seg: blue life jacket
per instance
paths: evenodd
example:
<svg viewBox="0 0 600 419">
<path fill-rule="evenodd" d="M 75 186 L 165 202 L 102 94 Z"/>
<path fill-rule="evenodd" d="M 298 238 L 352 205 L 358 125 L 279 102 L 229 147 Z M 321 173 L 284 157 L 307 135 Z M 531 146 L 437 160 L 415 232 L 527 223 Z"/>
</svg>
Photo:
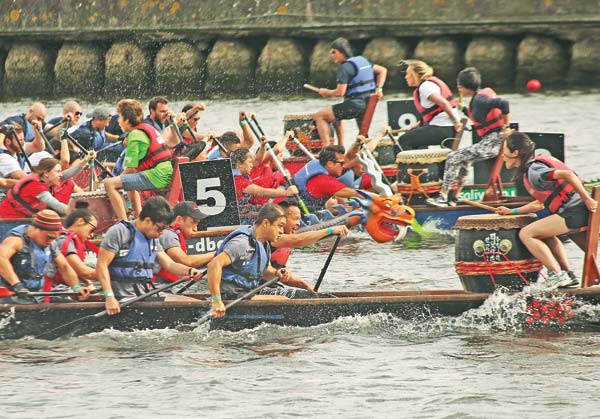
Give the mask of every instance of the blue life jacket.
<svg viewBox="0 0 600 419">
<path fill-rule="evenodd" d="M 321 165 L 318 159 L 310 161 L 305 165 L 295 174 L 293 179 L 295 184 L 299 190 L 301 196 L 307 205 L 312 206 L 323 206 L 327 202 L 328 198 L 314 198 L 307 190 L 307 182 L 313 177 L 322 174 L 329 175 L 325 167 Z"/>
<path fill-rule="evenodd" d="M 343 183 L 347 186 L 351 188 L 357 189 L 361 187 L 362 183 L 362 175 L 355 179 L 354 172 L 352 169 L 348 169 L 340 176 L 337 179 Z"/>
<path fill-rule="evenodd" d="M 207 160 L 213 160 L 220 159 L 224 158 L 221 153 L 220 150 L 219 146 L 215 147 L 207 154 Z"/>
<path fill-rule="evenodd" d="M 250 290 L 255 288 L 260 285 L 262 276 L 269 264 L 271 253 L 270 245 L 266 241 L 263 245 L 256 240 L 252 226 L 241 226 L 227 236 L 225 238 L 217 250 L 217 255 L 223 252 L 224 246 L 234 237 L 241 235 L 247 236 L 251 246 L 256 250 L 250 260 L 243 265 L 240 269 L 235 268 L 231 265 L 227 266 L 222 269 L 222 281 L 231 282 L 245 289 Z"/>
<path fill-rule="evenodd" d="M 252 196 L 251 194 L 245 193 L 244 192 L 244 196 L 241 201 L 238 202 L 239 205 L 243 205 L 248 203 Z M 248 176 L 245 176 L 240 173 L 238 169 L 232 169 L 232 171 L 234 178 L 237 176 L 244 177 L 249 179 Z"/>
<path fill-rule="evenodd" d="M 114 167 L 113 166 L 112 174 L 116 176 L 118 176 L 122 173 L 124 169 L 123 165 L 126 153 L 127 148 L 124 148 L 117 160 Z"/>
<path fill-rule="evenodd" d="M 345 97 L 349 97 L 366 93 L 370 93 L 374 92 L 376 88 L 375 77 L 372 64 L 363 56 L 355 56 L 346 60 L 345 62 L 350 62 L 355 67 L 356 73 L 347 86 Z"/>
<path fill-rule="evenodd" d="M 30 239 L 26 233 L 29 225 L 21 225 L 12 229 L 8 232 L 7 236 L 21 237 L 24 241 L 24 245 L 22 249 L 14 254 L 10 261 L 16 274 L 25 288 L 32 291 L 38 291 L 42 288 L 44 281 L 44 275 L 51 261 L 51 253 L 50 246 L 42 248 Z M 2 282 L 7 285 L 7 281 L 3 280 Z"/>
<path fill-rule="evenodd" d="M 98 130 L 93 128 L 91 124 L 93 120 L 89 120 L 84 124 L 80 126 L 77 130 L 73 132 L 72 136 L 76 138 L 81 144 L 84 148 L 88 149 L 99 150 L 107 145 L 106 134 L 104 130 Z"/>
<path fill-rule="evenodd" d="M 148 116 L 141 122 L 146 123 L 154 127 L 159 133 L 163 131 L 168 125 L 169 124 L 160 124 L 157 122 L 151 119 L 150 116 Z"/>
<path fill-rule="evenodd" d="M 147 239 L 140 231 L 135 228 L 134 222 L 129 222 L 121 221 L 121 223 L 127 227 L 132 237 L 130 244 L 129 249 L 122 249 L 109 266 L 109 270 L 111 281 L 122 281 L 145 282 L 150 281 L 153 276 L 153 271 L 157 254 L 157 239 Z"/>
<path fill-rule="evenodd" d="M 27 122 L 25 112 L 20 114 L 16 115 L 6 118 L 2 123 L 8 123 L 17 122 L 22 128 L 24 134 L 24 138 L 25 142 L 30 142 L 34 140 L 35 134 L 33 125 L 28 121 Z M 42 127 L 44 124 L 42 122 Z"/>
</svg>

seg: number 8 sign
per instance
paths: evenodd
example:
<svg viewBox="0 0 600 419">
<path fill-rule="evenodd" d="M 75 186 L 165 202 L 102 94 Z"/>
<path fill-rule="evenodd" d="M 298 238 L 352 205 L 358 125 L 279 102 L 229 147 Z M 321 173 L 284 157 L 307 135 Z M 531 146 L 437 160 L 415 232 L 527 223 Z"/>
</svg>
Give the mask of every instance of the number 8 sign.
<svg viewBox="0 0 600 419">
<path fill-rule="evenodd" d="M 240 224 L 239 212 L 237 206 L 236 196 L 230 159 L 219 159 L 199 162 L 183 163 L 179 165 L 184 199 L 197 203 L 202 212 L 210 216 L 202 221 L 202 227 L 236 226 Z"/>
</svg>

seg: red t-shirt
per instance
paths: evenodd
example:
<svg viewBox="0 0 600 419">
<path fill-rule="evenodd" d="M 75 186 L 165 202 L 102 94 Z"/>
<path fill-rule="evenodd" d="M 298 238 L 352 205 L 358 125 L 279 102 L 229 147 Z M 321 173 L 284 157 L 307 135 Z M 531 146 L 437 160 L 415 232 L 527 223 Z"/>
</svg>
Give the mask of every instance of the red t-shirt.
<svg viewBox="0 0 600 419">
<path fill-rule="evenodd" d="M 347 187 L 346 185 L 337 179 L 329 175 L 324 174 L 320 174 L 313 177 L 307 182 L 306 187 L 309 194 L 315 198 L 319 199 L 322 198 L 329 198 L 339 191 Z"/>
<path fill-rule="evenodd" d="M 274 189 L 285 183 L 285 179 L 279 171 L 273 171 L 268 164 L 262 164 L 262 165 L 254 167 L 250 173 L 250 177 L 253 183 L 259 186 L 267 188 L 272 188 Z"/>
</svg>

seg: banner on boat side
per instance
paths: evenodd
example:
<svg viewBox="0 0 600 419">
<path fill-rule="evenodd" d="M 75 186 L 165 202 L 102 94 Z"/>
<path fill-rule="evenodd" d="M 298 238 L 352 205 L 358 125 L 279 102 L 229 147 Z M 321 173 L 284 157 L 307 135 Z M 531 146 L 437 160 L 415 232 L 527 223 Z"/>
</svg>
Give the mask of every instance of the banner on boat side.
<svg viewBox="0 0 600 419">
<path fill-rule="evenodd" d="M 225 226 L 235 226 L 240 225 L 240 218 L 237 206 L 236 195 L 230 158 L 197 162 L 183 163 L 179 165 L 180 174 L 184 200 L 196 202 L 202 212 L 209 216 L 201 221 L 201 226 L 205 228 Z"/>
</svg>

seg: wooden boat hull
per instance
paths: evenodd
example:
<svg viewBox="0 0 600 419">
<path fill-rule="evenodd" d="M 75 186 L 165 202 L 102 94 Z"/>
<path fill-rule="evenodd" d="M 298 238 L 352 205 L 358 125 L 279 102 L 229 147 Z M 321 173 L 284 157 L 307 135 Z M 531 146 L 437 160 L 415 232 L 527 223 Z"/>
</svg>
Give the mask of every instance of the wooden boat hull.
<svg viewBox="0 0 600 419">
<path fill-rule="evenodd" d="M 285 326 L 308 327 L 331 322 L 338 318 L 348 316 L 363 316 L 380 313 L 390 314 L 398 318 L 409 320 L 461 315 L 467 311 L 481 306 L 490 295 L 466 292 L 461 290 L 420 290 L 416 291 L 353 292 L 337 292 L 338 298 L 327 298 L 304 300 L 274 299 L 244 301 L 228 311 L 224 318 L 211 320 L 210 325 L 211 329 L 223 329 L 235 331 L 255 327 L 263 323 Z M 44 337 L 51 338 L 88 334 L 110 328 L 123 331 L 172 328 L 192 324 L 211 308 L 204 295 L 197 294 L 183 301 L 144 301 L 127 308 L 120 315 L 88 319 L 73 326 L 61 329 Z M 0 339 L 14 339 L 30 336 L 34 337 L 77 319 L 97 313 L 105 308 L 103 302 L 17 305 L 0 304 Z M 578 301 L 600 305 L 600 287 L 560 291 Z"/>
</svg>

